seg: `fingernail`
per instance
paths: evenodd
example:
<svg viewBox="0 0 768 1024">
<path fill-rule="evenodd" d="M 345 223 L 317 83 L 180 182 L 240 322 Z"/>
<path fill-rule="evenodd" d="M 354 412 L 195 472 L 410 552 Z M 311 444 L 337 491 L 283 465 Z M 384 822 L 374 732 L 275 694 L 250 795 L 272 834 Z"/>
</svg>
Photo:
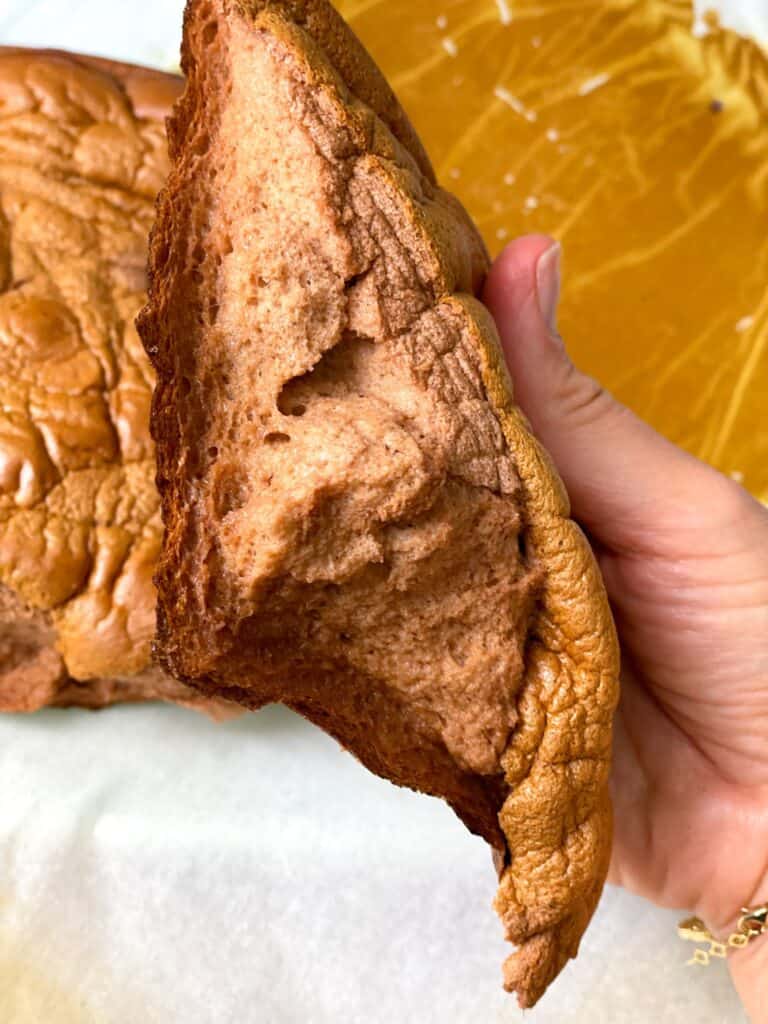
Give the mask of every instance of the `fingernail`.
<svg viewBox="0 0 768 1024">
<path fill-rule="evenodd" d="M 560 243 L 556 242 L 541 255 L 536 268 L 538 300 L 541 314 L 552 332 L 557 333 L 557 315 L 561 284 L 561 264 L 562 248 Z"/>
</svg>

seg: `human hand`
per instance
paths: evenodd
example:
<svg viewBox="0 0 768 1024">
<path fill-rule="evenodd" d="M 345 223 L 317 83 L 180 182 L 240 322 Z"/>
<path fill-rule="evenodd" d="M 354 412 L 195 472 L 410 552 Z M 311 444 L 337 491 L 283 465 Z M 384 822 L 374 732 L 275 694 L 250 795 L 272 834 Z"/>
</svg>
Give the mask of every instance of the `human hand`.
<svg viewBox="0 0 768 1024">
<path fill-rule="evenodd" d="M 611 880 L 662 905 L 693 910 L 714 930 L 732 931 L 739 909 L 768 899 L 768 511 L 732 481 L 666 441 L 573 365 L 556 330 L 556 310 L 559 293 L 559 246 L 544 236 L 529 236 L 510 245 L 492 268 L 483 297 L 496 319 L 519 403 L 558 467 L 571 495 L 574 516 L 590 536 L 603 572 L 621 639 L 623 692 L 615 729 L 613 788 L 616 824 Z M 735 981 L 754 1020 L 768 1021 L 768 936 L 730 957 Z M 632 358 L 630 330 L 618 341 Z"/>
</svg>

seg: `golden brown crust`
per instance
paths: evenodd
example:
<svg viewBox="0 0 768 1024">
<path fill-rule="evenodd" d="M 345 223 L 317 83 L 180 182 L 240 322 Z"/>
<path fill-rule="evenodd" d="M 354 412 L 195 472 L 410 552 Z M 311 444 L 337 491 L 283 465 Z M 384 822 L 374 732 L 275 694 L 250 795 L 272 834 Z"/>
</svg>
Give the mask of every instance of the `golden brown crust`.
<svg viewBox="0 0 768 1024">
<path fill-rule="evenodd" d="M 586 538 L 571 518 L 567 494 L 547 454 L 531 434 L 527 423 L 513 400 L 513 390 L 490 315 L 479 313 L 487 392 L 499 414 L 523 483 L 530 539 L 547 571 L 541 603 L 531 627 L 526 683 L 521 692 L 519 726 L 504 754 L 505 778 L 510 791 L 499 815 L 511 858 L 503 874 L 495 905 L 511 941 L 521 947 L 505 964 L 505 988 L 518 992 L 522 1006 L 532 1006 L 570 958 L 575 957 L 583 934 L 598 903 L 609 865 L 612 840 L 612 813 L 608 787 L 611 751 L 611 720 L 618 696 L 619 652 L 613 621 L 600 573 Z"/>
<path fill-rule="evenodd" d="M 160 542 L 159 502 L 154 485 L 154 455 L 148 425 L 152 375 L 131 321 L 144 300 L 146 243 L 155 196 L 167 171 L 163 120 L 182 89 L 178 76 L 63 52 L 0 48 L 0 267 L 0 565 L 0 711 L 31 711 L 47 705 L 78 704 L 94 708 L 119 700 L 163 698 L 202 704 L 199 697 L 149 664 L 155 600 L 151 577 Z"/>
<path fill-rule="evenodd" d="M 491 318 L 474 298 L 488 264 L 480 238 L 457 202 L 435 187 L 398 116 L 381 103 L 381 76 L 366 62 L 344 63 L 338 41 L 347 32 L 328 4 L 192 0 L 186 15 L 184 59 L 189 85 L 171 124 L 174 166 L 161 200 L 151 248 L 151 300 L 140 321 L 141 335 L 159 373 L 152 414 L 167 535 L 159 569 L 158 647 L 165 664 L 206 693 L 224 694 L 250 707 L 283 700 L 335 735 L 371 768 L 397 782 L 443 796 L 502 856 L 497 908 L 518 953 L 506 966 L 505 983 L 531 1006 L 577 948 L 603 887 L 611 841 L 607 774 L 618 668 L 615 637 L 602 584 L 589 548 L 570 518 L 563 487 L 514 405 Z"/>
<path fill-rule="evenodd" d="M 81 67 L 88 70 L 102 72 L 106 78 L 116 79 L 124 89 L 136 117 L 163 123 L 183 90 L 183 80 L 179 75 L 163 72 L 157 69 L 69 51 L 45 48 L 31 48 L 11 46 L 0 46 L 0 59 L 13 56 L 28 62 L 44 60 L 48 64 L 59 64 L 63 68 Z"/>
</svg>

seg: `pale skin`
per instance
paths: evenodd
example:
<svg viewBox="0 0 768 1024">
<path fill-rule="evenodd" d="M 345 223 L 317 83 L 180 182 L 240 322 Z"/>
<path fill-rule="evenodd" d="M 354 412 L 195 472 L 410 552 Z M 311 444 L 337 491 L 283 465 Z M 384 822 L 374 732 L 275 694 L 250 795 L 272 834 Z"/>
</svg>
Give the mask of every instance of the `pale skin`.
<svg viewBox="0 0 768 1024">
<path fill-rule="evenodd" d="M 519 403 L 554 459 L 570 491 L 574 516 L 590 535 L 605 578 L 619 632 L 623 661 L 621 702 L 616 721 L 613 781 L 616 824 L 611 880 L 660 904 L 700 915 L 712 930 L 727 935 L 734 928 L 740 907 L 768 902 L 768 511 L 737 484 L 666 441 L 571 363 L 556 326 L 561 249 L 543 235 L 514 241 L 495 262 L 483 296 L 496 318 Z M 728 958 L 734 982 L 753 1024 L 768 1022 L 768 934 Z M 616 344 L 629 344 L 631 329 Z"/>
</svg>

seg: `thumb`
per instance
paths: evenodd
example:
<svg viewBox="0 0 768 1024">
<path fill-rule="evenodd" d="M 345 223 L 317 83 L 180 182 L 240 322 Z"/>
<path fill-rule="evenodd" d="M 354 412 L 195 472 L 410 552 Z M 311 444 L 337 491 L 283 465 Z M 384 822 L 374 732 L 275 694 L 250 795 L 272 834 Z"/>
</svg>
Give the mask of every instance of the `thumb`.
<svg viewBox="0 0 768 1024">
<path fill-rule="evenodd" d="M 493 266 L 485 286 L 484 300 L 495 317 L 518 401 L 536 433 L 553 458 L 570 493 L 574 514 L 598 541 L 609 548 L 660 551 L 668 532 L 675 533 L 683 522 L 691 529 L 696 494 L 712 494 L 711 487 L 736 486 L 689 454 L 669 443 L 573 364 L 557 331 L 556 318 L 560 286 L 561 246 L 546 236 L 527 236 L 509 245 Z"/>
</svg>

